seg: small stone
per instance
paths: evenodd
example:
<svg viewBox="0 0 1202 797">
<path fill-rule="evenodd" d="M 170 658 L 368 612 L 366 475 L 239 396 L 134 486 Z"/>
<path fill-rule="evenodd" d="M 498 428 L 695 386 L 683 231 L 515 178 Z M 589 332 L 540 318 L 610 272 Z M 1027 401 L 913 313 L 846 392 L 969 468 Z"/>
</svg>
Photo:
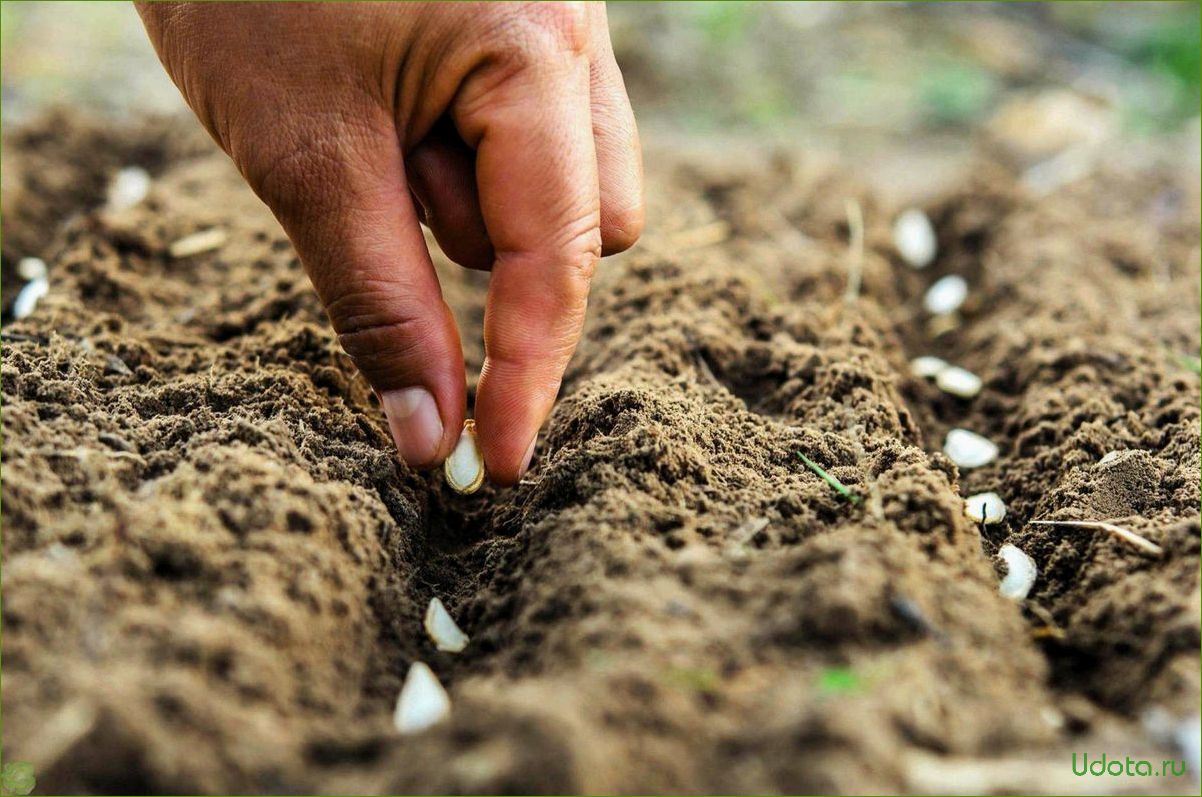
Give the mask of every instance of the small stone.
<svg viewBox="0 0 1202 797">
<path fill-rule="evenodd" d="M 411 734 L 423 731 L 446 719 L 450 715 L 451 705 L 449 696 L 431 669 L 424 662 L 416 661 L 411 665 L 400 693 L 394 714 L 394 726 L 401 734 Z"/>
<path fill-rule="evenodd" d="M 935 375 L 936 385 L 944 392 L 963 398 L 974 398 L 982 388 L 982 380 L 974 374 L 957 366 L 948 366 Z"/>
<path fill-rule="evenodd" d="M 923 299 L 924 309 L 933 315 L 945 315 L 956 312 L 968 296 L 968 284 L 963 278 L 957 275 L 948 275 L 934 282 L 927 291 Z"/>
<path fill-rule="evenodd" d="M 987 492 L 973 495 L 967 498 L 965 504 L 966 515 L 975 522 L 987 524 L 999 523 L 1006 517 L 1006 505 L 996 492 Z"/>
<path fill-rule="evenodd" d="M 968 469 L 981 467 L 990 463 L 998 456 L 999 450 L 996 444 L 976 433 L 956 427 L 948 432 L 944 444 L 944 453 L 959 467 Z"/>
<path fill-rule="evenodd" d="M 911 208 L 899 214 L 894 223 L 893 232 L 894 245 L 902 259 L 913 268 L 920 269 L 927 267 L 934 259 L 937 253 L 937 235 L 927 216 L 922 210 Z"/>
</svg>

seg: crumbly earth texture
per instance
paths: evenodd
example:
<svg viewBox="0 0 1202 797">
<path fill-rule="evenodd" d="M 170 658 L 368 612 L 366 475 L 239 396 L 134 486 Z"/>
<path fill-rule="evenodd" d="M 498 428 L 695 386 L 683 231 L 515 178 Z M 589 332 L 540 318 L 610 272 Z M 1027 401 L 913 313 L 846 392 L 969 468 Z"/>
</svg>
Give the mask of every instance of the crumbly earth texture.
<svg viewBox="0 0 1202 797">
<path fill-rule="evenodd" d="M 42 793 L 440 793 L 1093 791 L 1196 792 L 1190 778 L 1079 779 L 1069 766 L 1072 752 L 1180 759 L 1168 727 L 1197 715 L 1199 700 L 1199 242 L 1197 182 L 1106 166 L 1091 178 L 1037 197 L 1006 167 L 982 160 L 960 184 L 926 204 L 941 245 L 936 263 L 918 272 L 894 254 L 890 208 L 830 165 L 791 151 L 648 152 L 649 230 L 636 251 L 600 264 L 584 336 L 523 484 L 464 497 L 398 461 L 373 394 L 338 347 L 288 240 L 228 162 L 188 125 L 157 123 L 114 129 L 58 115 L 8 140 L 5 152 L 4 301 L 12 303 L 14 258 L 38 253 L 51 265 L 51 289 L 32 316 L 3 327 L 3 758 L 33 762 Z M 451 692 L 451 718 L 420 735 L 399 736 L 391 717 L 406 670 L 424 660 Z M 458 314 L 473 388 L 487 275 L 439 263 L 447 298 Z M 909 374 L 909 358 L 932 353 L 974 371 L 985 383 L 977 398 L 958 399 Z M 987 435 L 1002 451 L 993 465 L 962 472 L 940 451 L 946 430 L 959 426 Z M 144 165 L 155 179 L 144 203 L 118 213 L 102 208 L 103 186 L 119 166 Z M 1039 574 L 1025 602 L 1002 597 L 997 549 L 1009 541 L 1033 557 Z M 437 595 L 472 639 L 462 654 L 438 653 L 421 628 L 425 607 Z M 920 302 L 927 285 L 951 272 L 969 280 L 970 297 L 954 319 L 929 319 Z M 1027 524 L 1034 519 L 1115 521 L 1163 548 L 1156 557 L 1100 530 Z M 965 517 L 963 496 L 996 490 L 1010 510 L 1002 523 L 979 528 Z M 171 242 L 214 227 L 227 235 L 218 249 L 173 259 Z M 849 243 L 849 199 L 865 220 L 863 256 Z M 857 495 L 845 500 L 797 456 L 814 460 Z M 845 297 L 850 270 L 863 272 L 859 294 Z"/>
</svg>

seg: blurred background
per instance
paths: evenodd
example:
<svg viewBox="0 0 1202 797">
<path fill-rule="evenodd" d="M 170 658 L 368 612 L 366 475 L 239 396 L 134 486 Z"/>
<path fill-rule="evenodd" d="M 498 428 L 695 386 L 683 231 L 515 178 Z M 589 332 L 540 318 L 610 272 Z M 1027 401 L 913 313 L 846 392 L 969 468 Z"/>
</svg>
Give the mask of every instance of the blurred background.
<svg viewBox="0 0 1202 797">
<path fill-rule="evenodd" d="M 741 128 L 772 134 L 910 138 L 917 133 L 956 137 L 987 124 L 1008 104 L 1040 96 L 1064 127 L 1102 125 L 1136 136 L 1173 134 L 1199 125 L 1199 6 L 1193 2 L 969 3 L 693 3 L 613 3 L 609 9 L 614 44 L 642 123 L 693 134 Z M 179 109 L 182 102 L 160 68 L 130 2 L 2 2 L 3 125 L 16 125 L 50 103 L 64 103 L 118 114 Z M 1022 109 L 1011 107 L 1010 124 L 1022 125 Z"/>
</svg>

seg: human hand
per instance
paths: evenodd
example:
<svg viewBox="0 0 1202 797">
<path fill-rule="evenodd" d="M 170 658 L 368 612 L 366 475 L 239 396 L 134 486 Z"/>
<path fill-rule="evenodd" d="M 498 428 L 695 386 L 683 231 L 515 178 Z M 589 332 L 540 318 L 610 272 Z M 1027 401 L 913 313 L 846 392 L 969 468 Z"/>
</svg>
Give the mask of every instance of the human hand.
<svg viewBox="0 0 1202 797">
<path fill-rule="evenodd" d="M 160 58 L 193 110 L 287 230 L 348 354 L 380 395 L 400 453 L 411 466 L 428 467 L 446 458 L 458 439 L 465 413 L 464 363 L 457 329 L 440 289 L 418 221 L 426 222 L 449 257 L 464 267 L 492 270 L 484 324 L 486 351 L 474 406 L 479 439 L 489 477 L 500 485 L 516 483 L 528 465 L 538 430 L 549 412 L 581 330 L 591 275 L 599 256 L 625 250 L 638 238 L 643 222 L 642 173 L 635 123 L 609 41 L 603 3 L 164 4 L 146 3 L 137 7 Z"/>
</svg>

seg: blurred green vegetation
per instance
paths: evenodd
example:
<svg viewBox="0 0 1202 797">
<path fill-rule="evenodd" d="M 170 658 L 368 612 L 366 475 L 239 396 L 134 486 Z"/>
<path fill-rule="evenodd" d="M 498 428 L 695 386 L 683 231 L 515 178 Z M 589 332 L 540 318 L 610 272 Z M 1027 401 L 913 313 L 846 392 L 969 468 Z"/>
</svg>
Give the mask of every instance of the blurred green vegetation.
<svg viewBox="0 0 1202 797">
<path fill-rule="evenodd" d="M 1202 50 L 1199 45 L 1199 6 L 1197 2 L 951 3 L 780 2 L 622 2 L 608 6 L 615 49 L 640 119 L 705 133 L 732 127 L 790 130 L 799 127 L 835 132 L 877 130 L 904 137 L 916 132 L 969 133 L 986 122 L 1000 106 L 1016 95 L 1066 87 L 1104 98 L 1127 130 L 1156 134 L 1179 130 L 1199 115 Z M 131 4 L 124 2 L 4 2 L 0 2 L 0 42 L 5 120 L 16 121 L 48 103 L 82 104 L 113 112 L 180 109 L 183 105 L 158 65 Z"/>
</svg>

